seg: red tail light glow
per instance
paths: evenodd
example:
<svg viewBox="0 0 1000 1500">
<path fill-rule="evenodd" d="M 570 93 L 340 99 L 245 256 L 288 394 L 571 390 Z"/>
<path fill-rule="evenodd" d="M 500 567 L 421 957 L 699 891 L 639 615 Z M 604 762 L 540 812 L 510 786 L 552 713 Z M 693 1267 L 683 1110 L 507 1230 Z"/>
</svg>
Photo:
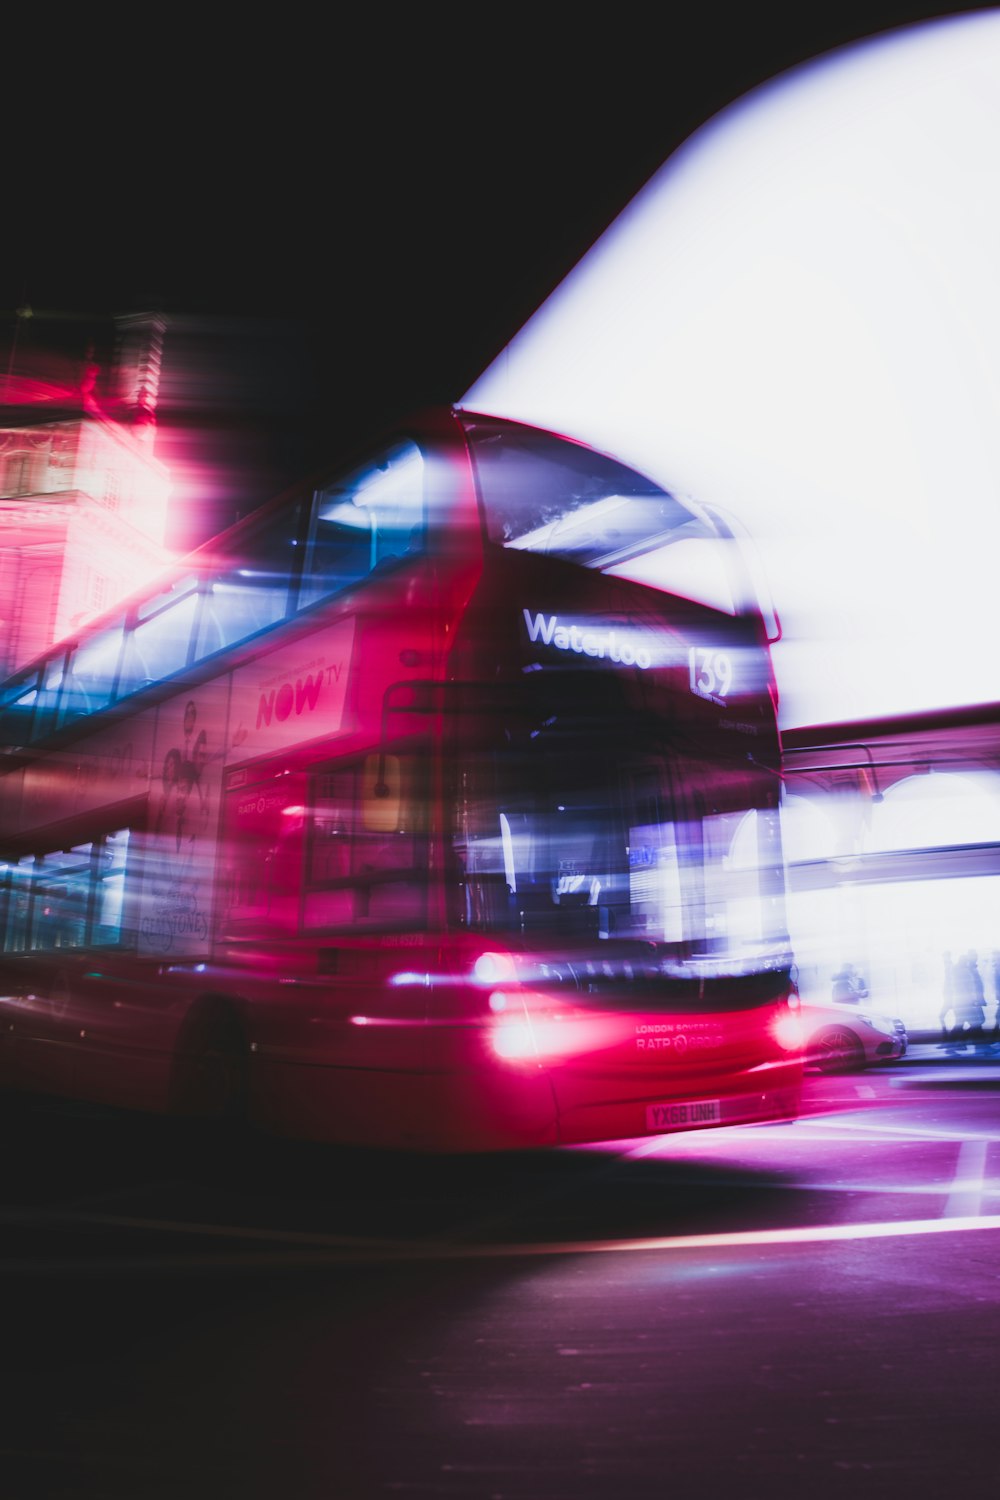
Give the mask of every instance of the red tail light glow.
<svg viewBox="0 0 1000 1500">
<path fill-rule="evenodd" d="M 772 1023 L 772 1033 L 779 1044 L 787 1051 L 800 1051 L 804 1046 L 804 1034 L 800 1017 L 790 1009 L 779 1014 Z"/>
<path fill-rule="evenodd" d="M 476 980 L 485 985 L 493 985 L 505 983 L 515 983 L 517 979 L 516 967 L 510 954 L 499 952 L 487 952 L 480 955 L 473 966 L 473 973 Z"/>
<path fill-rule="evenodd" d="M 505 1020 L 492 1031 L 491 1038 L 493 1050 L 499 1058 L 508 1061 L 536 1060 L 538 1055 L 532 1027 L 529 1021 L 510 1018 Z"/>
</svg>

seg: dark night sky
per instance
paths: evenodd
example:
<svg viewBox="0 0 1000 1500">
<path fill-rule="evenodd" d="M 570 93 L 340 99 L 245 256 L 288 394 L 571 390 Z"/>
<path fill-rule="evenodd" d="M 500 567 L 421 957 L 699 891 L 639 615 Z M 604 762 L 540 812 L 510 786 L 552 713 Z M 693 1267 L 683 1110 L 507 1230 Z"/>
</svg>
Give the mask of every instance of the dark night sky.
<svg viewBox="0 0 1000 1500">
<path fill-rule="evenodd" d="M 108 40 L 88 28 L 20 61 L 6 110 L 25 124 L 14 159 L 21 187 L 7 194 L 7 224 L 0 240 L 0 311 L 24 305 L 57 314 L 128 312 L 155 305 L 169 317 L 159 453 L 171 462 L 173 431 L 185 430 L 228 477 L 213 506 L 190 510 L 191 526 L 205 533 L 409 409 L 458 399 L 671 153 L 706 120 L 749 89 L 802 60 L 896 25 L 960 9 L 917 5 L 705 6 L 699 7 L 524 8 L 408 20 L 388 10 L 323 26 L 318 12 L 283 15 L 281 29 L 254 31 L 248 13 L 221 32 Z"/>
</svg>

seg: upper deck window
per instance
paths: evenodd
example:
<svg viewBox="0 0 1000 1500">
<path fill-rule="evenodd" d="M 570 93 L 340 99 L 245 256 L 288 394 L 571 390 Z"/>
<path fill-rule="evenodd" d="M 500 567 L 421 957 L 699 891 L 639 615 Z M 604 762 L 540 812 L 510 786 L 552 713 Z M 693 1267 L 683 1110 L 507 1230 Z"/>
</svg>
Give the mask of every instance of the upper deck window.
<svg viewBox="0 0 1000 1500">
<path fill-rule="evenodd" d="M 33 666 L 0 685 L 0 744 L 24 744 L 29 740 L 39 695 L 40 667 Z"/>
<path fill-rule="evenodd" d="M 128 639 L 121 674 L 121 691 L 130 692 L 170 676 L 187 665 L 191 650 L 191 638 L 198 600 L 198 579 L 189 574 L 161 593 L 138 606 L 136 623 Z"/>
<path fill-rule="evenodd" d="M 65 683 L 67 654 L 65 646 L 57 648 L 42 666 L 33 730 L 37 734 L 40 730 L 47 733 L 52 724 L 56 705 Z"/>
<path fill-rule="evenodd" d="M 63 679 L 58 711 L 58 722 L 60 726 L 70 720 L 104 708 L 114 700 L 118 668 L 125 631 L 124 615 L 103 627 L 99 633 L 84 640 L 71 652 L 69 666 Z"/>
<path fill-rule="evenodd" d="M 506 548 L 535 552 L 567 560 L 595 570 L 636 580 L 736 613 L 724 542 L 710 518 L 694 505 L 681 500 L 636 471 L 583 445 L 540 430 L 467 416 L 462 420 L 469 439 L 489 541 Z"/>
<path fill-rule="evenodd" d="M 203 586 L 204 604 L 199 623 L 194 659 L 199 661 L 221 649 L 249 639 L 290 615 L 302 549 L 299 532 L 303 505 L 298 500 L 244 528 L 236 545 L 235 555 L 207 578 Z"/>
<path fill-rule="evenodd" d="M 425 504 L 424 461 L 420 450 L 413 443 L 403 443 L 383 453 L 378 459 L 316 491 L 299 603 L 301 607 L 347 588 L 383 566 L 391 565 L 424 546 Z"/>
</svg>

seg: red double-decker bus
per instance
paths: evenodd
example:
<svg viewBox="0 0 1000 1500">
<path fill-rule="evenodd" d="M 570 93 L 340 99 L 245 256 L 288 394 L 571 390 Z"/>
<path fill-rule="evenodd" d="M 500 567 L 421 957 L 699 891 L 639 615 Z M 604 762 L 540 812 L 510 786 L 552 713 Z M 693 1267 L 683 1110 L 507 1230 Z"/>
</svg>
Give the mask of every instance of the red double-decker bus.
<svg viewBox="0 0 1000 1500">
<path fill-rule="evenodd" d="M 239 1122 L 318 1141 L 444 1152 L 553 1146 L 795 1116 L 801 1075 L 783 897 L 776 700 L 765 621 L 740 581 L 739 551 L 714 517 L 610 457 L 540 429 L 453 408 L 419 418 L 342 472 L 288 493 L 185 559 L 174 575 L 59 646 L 0 688 L 0 943 L 0 1075 L 5 1085 L 133 1108 Z M 674 591 L 640 582 L 653 554 Z"/>
</svg>

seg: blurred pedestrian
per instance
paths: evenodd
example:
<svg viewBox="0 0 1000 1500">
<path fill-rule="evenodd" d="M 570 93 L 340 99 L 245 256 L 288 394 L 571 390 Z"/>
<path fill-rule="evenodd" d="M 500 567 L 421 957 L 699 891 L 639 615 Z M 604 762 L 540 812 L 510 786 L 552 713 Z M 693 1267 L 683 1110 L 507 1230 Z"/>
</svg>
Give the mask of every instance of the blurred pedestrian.
<svg viewBox="0 0 1000 1500">
<path fill-rule="evenodd" d="M 982 1039 L 985 1013 L 984 987 L 979 971 L 976 951 L 970 949 L 956 961 L 953 971 L 953 987 L 955 1022 L 954 1037 L 959 1044 L 973 1044 Z"/>
<path fill-rule="evenodd" d="M 857 1004 L 860 998 L 853 965 L 845 964 L 833 975 L 831 992 L 832 1002 L 840 1004 Z"/>
<path fill-rule="evenodd" d="M 970 1001 L 968 1011 L 969 1030 L 973 1040 L 980 1042 L 983 1038 L 986 1008 L 984 983 L 978 967 L 978 956 L 976 950 L 970 949 L 966 956 L 970 977 Z"/>
<path fill-rule="evenodd" d="M 834 976 L 831 993 L 835 1005 L 858 1005 L 858 1001 L 868 1001 L 868 987 L 861 975 L 852 963 L 844 963 Z"/>
<path fill-rule="evenodd" d="M 947 1041 L 951 1031 L 956 1025 L 956 1017 L 954 1011 L 954 966 L 950 950 L 943 953 L 943 975 L 942 1004 L 939 1014 L 939 1018 L 942 1035 L 942 1040 Z"/>
</svg>

